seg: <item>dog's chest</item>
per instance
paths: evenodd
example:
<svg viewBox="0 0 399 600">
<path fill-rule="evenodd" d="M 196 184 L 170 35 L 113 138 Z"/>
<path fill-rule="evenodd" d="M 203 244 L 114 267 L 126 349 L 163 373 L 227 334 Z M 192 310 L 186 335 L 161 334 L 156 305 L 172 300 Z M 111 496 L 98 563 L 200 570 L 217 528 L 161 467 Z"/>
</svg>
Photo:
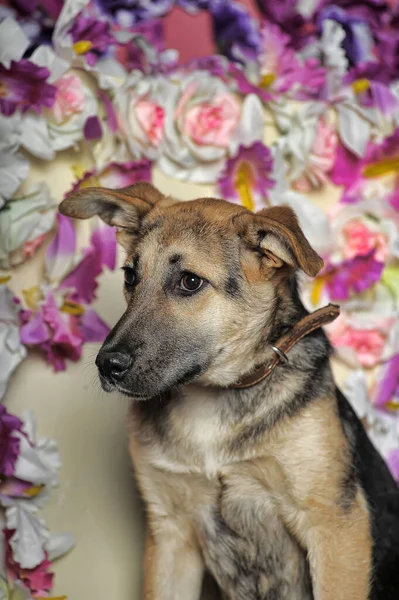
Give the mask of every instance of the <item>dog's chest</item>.
<svg viewBox="0 0 399 600">
<path fill-rule="evenodd" d="M 282 600 L 310 600 L 311 596 L 307 566 L 304 554 L 285 528 L 279 517 L 270 492 L 264 487 L 257 489 L 240 477 L 236 484 L 228 477 L 235 468 L 224 449 L 231 433 L 231 427 L 223 421 L 213 399 L 202 396 L 200 401 L 195 402 L 193 398 L 174 413 L 156 423 L 145 420 L 145 435 L 139 433 L 141 420 L 137 414 L 136 435 L 143 440 L 142 455 L 151 467 L 155 467 L 157 474 L 162 473 L 165 485 L 161 481 L 149 481 L 152 477 L 149 472 L 146 486 L 149 503 L 159 508 L 160 515 L 170 514 L 172 519 L 176 518 L 176 507 L 179 507 L 178 518 L 194 527 L 207 566 L 228 599 L 243 600 L 277 599 Z M 260 494 L 262 499 L 262 511 L 258 510 Z M 223 484 L 224 479 L 228 481 L 229 489 Z"/>
</svg>

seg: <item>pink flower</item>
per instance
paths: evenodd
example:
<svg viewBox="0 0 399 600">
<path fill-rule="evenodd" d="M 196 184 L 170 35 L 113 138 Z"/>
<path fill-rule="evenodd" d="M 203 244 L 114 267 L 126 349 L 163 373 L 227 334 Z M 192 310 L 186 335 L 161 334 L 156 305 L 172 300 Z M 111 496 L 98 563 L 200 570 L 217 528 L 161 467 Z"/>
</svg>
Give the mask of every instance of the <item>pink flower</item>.
<svg viewBox="0 0 399 600">
<path fill-rule="evenodd" d="M 14 534 L 14 530 L 10 530 L 4 529 L 5 543 L 5 564 L 8 579 L 12 581 L 16 580 L 21 581 L 24 585 L 31 593 L 33 597 L 46 597 L 53 586 L 54 573 L 50 572 L 51 564 L 46 555 L 46 559 L 36 567 L 32 569 L 24 569 L 13 559 L 11 546 L 9 541 Z"/>
<path fill-rule="evenodd" d="M 145 133 L 153 146 L 159 146 L 163 136 L 165 111 L 161 106 L 154 101 L 151 101 L 147 99 L 140 99 L 134 107 L 136 117 Z"/>
<path fill-rule="evenodd" d="M 17 417 L 7 412 L 6 408 L 0 402 L 0 475 L 11 476 L 14 472 L 15 464 L 19 454 L 19 439 L 13 434 L 17 431 L 21 431 L 22 423 Z"/>
<path fill-rule="evenodd" d="M 86 100 L 83 85 L 80 78 L 73 74 L 66 74 L 59 78 L 56 83 L 57 91 L 55 101 L 52 108 L 53 115 L 57 123 L 62 123 L 71 116 L 84 110 Z"/>
<path fill-rule="evenodd" d="M 197 93 L 198 86 L 194 83 L 187 87 L 178 104 L 175 114 L 178 124 L 182 133 L 200 145 L 210 145 L 224 148 L 228 147 L 233 133 L 239 121 L 241 112 L 239 104 L 231 94 L 221 92 L 217 94 L 209 101 L 192 103 L 192 97 Z"/>
<path fill-rule="evenodd" d="M 374 367 L 381 360 L 386 343 L 390 327 L 392 326 L 392 319 L 381 319 L 380 323 L 375 323 L 373 328 L 362 328 L 360 324 L 356 325 L 342 313 L 335 322 L 328 326 L 327 331 L 328 335 L 333 346 L 342 352 L 343 356 L 349 358 L 348 362 L 354 365 L 356 357 L 361 365 L 366 368 Z"/>
<path fill-rule="evenodd" d="M 310 192 L 312 189 L 320 187 L 328 182 L 327 174 L 331 171 L 335 161 L 337 142 L 337 134 L 333 126 L 327 124 L 324 119 L 320 119 L 318 123 L 315 137 L 308 159 L 308 164 L 305 172 L 297 179 L 293 183 L 293 187 L 302 192 Z"/>
<path fill-rule="evenodd" d="M 357 256 L 364 256 L 375 250 L 374 255 L 375 260 L 385 263 L 389 253 L 386 238 L 381 232 L 374 232 L 369 229 L 364 222 L 354 219 L 346 223 L 343 228 L 343 232 L 345 239 L 345 244 L 343 248 L 343 253 L 346 259 L 351 259 Z"/>
</svg>

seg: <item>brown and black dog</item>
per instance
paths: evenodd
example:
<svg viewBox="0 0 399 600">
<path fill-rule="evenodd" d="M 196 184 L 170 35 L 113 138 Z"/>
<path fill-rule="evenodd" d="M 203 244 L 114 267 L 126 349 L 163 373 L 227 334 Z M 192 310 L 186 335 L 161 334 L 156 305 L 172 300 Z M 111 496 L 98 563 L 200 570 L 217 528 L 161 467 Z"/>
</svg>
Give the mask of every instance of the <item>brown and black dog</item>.
<svg viewBox="0 0 399 600">
<path fill-rule="evenodd" d="M 307 314 L 298 296 L 295 272 L 299 269 L 314 277 L 324 264 L 306 240 L 290 207 L 272 207 L 255 214 L 244 208 L 212 197 L 183 202 L 164 196 L 149 183 L 139 183 L 120 190 L 89 188 L 73 193 L 61 203 L 61 213 L 83 219 L 98 215 L 107 223 L 117 227 L 118 239 L 127 252 L 124 269 L 127 309 L 102 346 L 96 360 L 104 390 L 117 390 L 134 398 L 129 415 L 130 449 L 139 485 L 146 504 L 148 519 L 144 572 L 144 600 L 198 600 L 205 570 L 212 574 L 224 598 L 231 600 L 399 600 L 399 496 L 397 487 L 348 404 L 335 387 L 329 363 L 331 348 L 321 328 L 299 338 L 288 354 L 288 362 L 281 361 L 267 376 L 246 387 L 239 384 L 258 368 L 273 360 L 275 340 L 284 339 Z"/>
</svg>

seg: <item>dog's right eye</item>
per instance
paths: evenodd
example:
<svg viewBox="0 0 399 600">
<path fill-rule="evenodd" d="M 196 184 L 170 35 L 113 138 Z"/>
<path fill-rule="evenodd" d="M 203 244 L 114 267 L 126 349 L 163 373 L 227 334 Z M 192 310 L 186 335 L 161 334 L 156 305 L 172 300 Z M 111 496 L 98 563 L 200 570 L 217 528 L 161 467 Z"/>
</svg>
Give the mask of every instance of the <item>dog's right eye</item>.
<svg viewBox="0 0 399 600">
<path fill-rule="evenodd" d="M 136 275 L 134 269 L 130 267 L 126 266 L 124 268 L 123 266 L 124 276 L 124 280 L 125 284 L 127 287 L 131 287 L 135 284 L 136 280 Z"/>
</svg>

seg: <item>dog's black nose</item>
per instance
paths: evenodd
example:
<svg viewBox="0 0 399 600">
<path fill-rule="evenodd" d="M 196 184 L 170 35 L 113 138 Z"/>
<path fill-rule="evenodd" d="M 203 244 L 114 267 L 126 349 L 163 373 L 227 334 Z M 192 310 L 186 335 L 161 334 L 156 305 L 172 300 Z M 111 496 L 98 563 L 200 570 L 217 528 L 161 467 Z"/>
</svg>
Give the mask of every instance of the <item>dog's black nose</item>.
<svg viewBox="0 0 399 600">
<path fill-rule="evenodd" d="M 132 364 L 132 360 L 129 354 L 122 352 L 114 352 L 100 351 L 95 362 L 102 376 L 108 379 L 117 380 L 121 380 L 124 376 L 126 372 Z"/>
</svg>

